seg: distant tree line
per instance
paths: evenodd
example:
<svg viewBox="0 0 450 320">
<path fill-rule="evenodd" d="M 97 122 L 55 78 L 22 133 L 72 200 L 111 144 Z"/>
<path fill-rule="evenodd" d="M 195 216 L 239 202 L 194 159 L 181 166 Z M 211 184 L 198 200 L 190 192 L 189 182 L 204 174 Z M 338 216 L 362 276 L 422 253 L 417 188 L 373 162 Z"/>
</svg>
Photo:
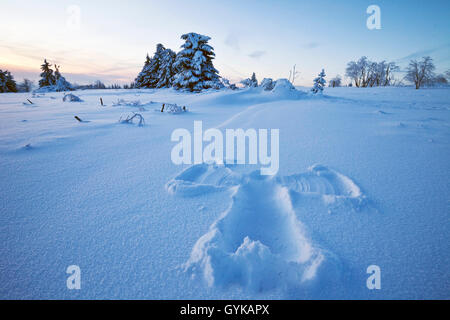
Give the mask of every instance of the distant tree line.
<svg viewBox="0 0 450 320">
<path fill-rule="evenodd" d="M 99 89 L 122 89 L 122 86 L 118 84 L 112 84 L 108 86 L 99 80 L 98 80 L 91 84 L 83 85 L 79 85 L 75 84 L 74 87 L 75 88 L 80 90 Z M 129 84 L 131 85 L 124 84 L 123 89 L 135 88 L 134 87 L 134 83 Z"/>
<path fill-rule="evenodd" d="M 220 77 L 212 62 L 215 56 L 214 50 L 208 43 L 210 37 L 194 33 L 190 33 L 180 36 L 185 42 L 181 47 L 181 51 L 177 53 L 157 43 L 156 51 L 152 57 L 147 54 L 144 65 L 134 82 L 125 85 L 113 84 L 107 86 L 99 80 L 92 84 L 84 85 L 71 84 L 60 74 L 60 66 L 54 64 L 54 70 L 49 62 L 45 58 L 41 68 L 40 79 L 38 83 L 38 87 L 50 91 L 65 91 L 79 89 L 119 89 L 148 88 L 167 88 L 171 87 L 196 92 L 210 88 L 219 89 L 225 87 L 232 89 L 237 89 L 236 84 L 230 84 L 229 80 Z M 426 56 L 419 60 L 411 60 L 405 70 L 400 70 L 396 63 L 383 61 L 379 62 L 371 61 L 365 55 L 358 60 L 348 62 L 344 75 L 352 80 L 347 86 L 370 87 L 398 85 L 400 82 L 394 78 L 394 73 L 405 72 L 403 79 L 414 84 L 416 89 L 426 86 L 439 86 L 448 85 L 450 80 L 450 69 L 443 74 L 438 74 L 434 72 L 436 68 L 431 57 Z M 18 85 L 9 71 L 0 70 L 0 93 L 7 92 L 28 92 L 33 90 L 34 84 L 28 78 Z M 254 72 L 250 78 L 242 80 L 239 84 L 245 87 L 258 87 L 258 81 Z M 314 80 L 314 93 L 321 92 L 325 84 L 324 79 L 325 73 Z M 329 87 L 342 87 L 342 77 L 338 75 L 328 81 Z M 265 88 L 269 90 L 275 84 L 270 78 L 265 78 L 260 84 Z M 289 80 L 292 84 L 299 73 L 294 66 L 290 73 Z"/>
</svg>

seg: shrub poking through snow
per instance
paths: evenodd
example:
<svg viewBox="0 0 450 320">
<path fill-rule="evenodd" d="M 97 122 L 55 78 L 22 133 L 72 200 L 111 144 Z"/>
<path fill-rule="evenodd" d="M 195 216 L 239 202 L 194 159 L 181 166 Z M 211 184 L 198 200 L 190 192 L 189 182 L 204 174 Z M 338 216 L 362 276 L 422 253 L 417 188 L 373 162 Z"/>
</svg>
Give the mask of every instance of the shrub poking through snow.
<svg viewBox="0 0 450 320">
<path fill-rule="evenodd" d="M 66 102 L 82 102 L 83 100 L 79 98 L 79 97 L 75 95 L 70 93 L 71 94 L 65 94 L 63 98 L 63 101 Z"/>
<path fill-rule="evenodd" d="M 124 119 L 120 118 L 119 121 L 121 123 L 130 124 L 134 123 L 135 118 L 137 121 L 138 119 L 138 126 L 143 126 L 145 123 L 145 121 L 142 115 L 138 113 L 133 113 L 133 115 L 129 115 Z"/>
<path fill-rule="evenodd" d="M 186 111 L 186 108 L 184 107 L 179 106 L 175 104 L 166 104 L 166 112 L 170 113 L 175 114 L 181 113 Z"/>
<path fill-rule="evenodd" d="M 138 100 L 129 101 L 124 99 L 118 99 L 116 103 L 113 103 L 113 106 L 130 106 L 137 107 L 142 105 L 140 101 Z"/>
<path fill-rule="evenodd" d="M 187 108 L 184 106 L 180 106 L 176 104 L 172 104 L 164 103 L 162 105 L 161 112 L 165 112 L 173 114 L 177 114 L 182 113 L 187 111 Z"/>
<path fill-rule="evenodd" d="M 326 83 L 326 80 L 324 79 L 326 75 L 324 71 L 324 69 L 323 68 L 320 74 L 319 74 L 317 78 L 314 79 L 314 85 L 312 89 L 310 90 L 315 94 L 324 92 L 323 91 L 323 89 Z"/>
</svg>

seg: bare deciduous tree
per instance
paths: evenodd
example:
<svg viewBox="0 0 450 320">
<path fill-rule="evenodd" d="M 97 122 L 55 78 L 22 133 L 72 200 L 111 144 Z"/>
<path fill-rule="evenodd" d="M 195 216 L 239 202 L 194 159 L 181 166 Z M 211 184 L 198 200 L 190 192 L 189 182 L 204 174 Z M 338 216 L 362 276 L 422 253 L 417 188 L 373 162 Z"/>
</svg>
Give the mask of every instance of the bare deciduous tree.
<svg viewBox="0 0 450 320">
<path fill-rule="evenodd" d="M 434 77 L 434 72 L 435 66 L 433 62 L 431 57 L 427 56 L 422 58 L 423 61 L 411 60 L 407 69 L 405 79 L 414 83 L 416 89 L 419 89 L 424 83 L 428 81 Z"/>
<path fill-rule="evenodd" d="M 398 71 L 398 66 L 393 62 L 388 62 L 384 61 L 380 62 L 376 62 L 370 61 L 367 57 L 363 56 L 357 61 L 352 61 L 347 64 L 346 72 L 346 76 L 354 81 L 356 87 L 390 86 L 393 80 L 393 72 Z"/>
<path fill-rule="evenodd" d="M 296 65 L 294 65 L 292 69 L 289 72 L 289 78 L 288 80 L 290 81 L 293 86 L 295 82 L 295 80 L 300 73 L 301 72 L 296 71 Z"/>
<path fill-rule="evenodd" d="M 342 80 L 340 75 L 335 76 L 337 77 L 332 78 L 329 82 L 329 87 L 339 87 L 341 86 L 341 82 Z"/>
</svg>

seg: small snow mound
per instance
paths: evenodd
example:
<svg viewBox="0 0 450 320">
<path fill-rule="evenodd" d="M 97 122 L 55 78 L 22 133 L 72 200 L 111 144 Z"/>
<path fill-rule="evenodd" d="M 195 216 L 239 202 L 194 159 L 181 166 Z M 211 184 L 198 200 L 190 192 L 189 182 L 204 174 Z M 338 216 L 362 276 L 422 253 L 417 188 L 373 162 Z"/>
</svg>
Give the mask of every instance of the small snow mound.
<svg viewBox="0 0 450 320">
<path fill-rule="evenodd" d="M 65 102 L 82 102 L 83 100 L 79 98 L 79 97 L 75 95 L 70 93 L 71 94 L 68 94 L 64 95 L 63 100 Z"/>
<path fill-rule="evenodd" d="M 295 91 L 296 89 L 288 79 L 278 79 L 277 81 L 276 79 L 275 85 L 272 90 L 274 92 L 291 91 Z"/>
<path fill-rule="evenodd" d="M 279 79 L 275 81 L 275 85 L 271 91 L 268 91 L 273 95 L 278 97 L 281 99 L 287 98 L 290 99 L 295 99 L 300 98 L 306 95 L 305 92 L 297 90 L 288 79 Z"/>
</svg>

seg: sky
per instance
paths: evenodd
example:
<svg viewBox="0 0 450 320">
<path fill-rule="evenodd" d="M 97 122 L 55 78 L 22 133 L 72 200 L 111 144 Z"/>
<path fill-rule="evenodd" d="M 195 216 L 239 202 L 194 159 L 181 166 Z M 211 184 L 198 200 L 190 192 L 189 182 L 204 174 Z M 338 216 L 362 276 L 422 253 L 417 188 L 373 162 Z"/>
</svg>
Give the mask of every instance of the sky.
<svg viewBox="0 0 450 320">
<path fill-rule="evenodd" d="M 17 81 L 26 77 L 35 81 L 39 79 L 40 67 L 45 57 L 50 63 L 60 64 L 60 70 L 67 80 L 80 84 L 91 83 L 98 79 L 108 84 L 132 82 L 142 68 L 147 53 L 153 55 L 157 42 L 177 52 L 183 43 L 180 37 L 183 33 L 194 32 L 211 37 L 210 44 L 214 47 L 216 56 L 214 64 L 222 76 L 235 82 L 248 77 L 254 72 L 259 80 L 268 77 L 275 79 L 288 77 L 293 64 L 300 73 L 295 84 L 310 86 L 314 77 L 324 68 L 328 78 L 345 74 L 346 63 L 364 56 L 376 61 L 393 61 L 405 68 L 410 59 L 418 59 L 427 54 L 433 58 L 439 73 L 450 69 L 450 0 L 430 0 L 426 1 L 404 0 L 325 0 L 319 1 L 263 0 L 191 1 L 173 0 L 146 1 L 128 0 L 64 1 L 0 0 L 0 69 L 11 71 Z M 370 15 L 366 11 L 369 5 L 376 5 L 380 7 L 381 29 L 369 30 L 365 24 Z"/>
</svg>

